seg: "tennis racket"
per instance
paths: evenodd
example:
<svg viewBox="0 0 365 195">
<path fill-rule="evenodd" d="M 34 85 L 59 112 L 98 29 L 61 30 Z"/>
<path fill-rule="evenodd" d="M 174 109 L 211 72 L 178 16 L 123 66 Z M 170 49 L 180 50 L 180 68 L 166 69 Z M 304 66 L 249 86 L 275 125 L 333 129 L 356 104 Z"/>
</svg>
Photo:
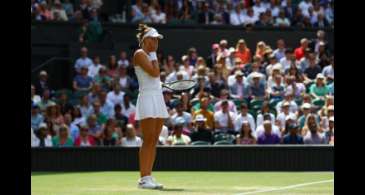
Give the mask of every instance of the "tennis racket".
<svg viewBox="0 0 365 195">
<path fill-rule="evenodd" d="M 187 91 L 191 89 L 196 86 L 196 81 L 192 80 L 179 80 L 181 81 L 177 81 L 166 83 L 162 83 L 162 87 L 164 87 L 169 89 L 175 92 L 178 92 Z"/>
</svg>

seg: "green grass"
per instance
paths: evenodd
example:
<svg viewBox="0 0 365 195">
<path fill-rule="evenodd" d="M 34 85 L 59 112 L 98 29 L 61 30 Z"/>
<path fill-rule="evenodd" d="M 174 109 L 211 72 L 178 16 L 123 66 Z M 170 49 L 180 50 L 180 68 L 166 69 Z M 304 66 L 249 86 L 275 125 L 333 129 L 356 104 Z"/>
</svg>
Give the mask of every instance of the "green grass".
<svg viewBox="0 0 365 195">
<path fill-rule="evenodd" d="M 174 194 L 201 195 L 233 195 L 239 193 L 278 188 L 293 185 L 334 179 L 334 172 L 154 172 L 153 175 L 159 182 L 165 185 L 165 190 L 142 190 L 137 188 L 138 172 L 96 172 L 74 173 L 33 173 L 31 177 L 31 187 L 32 195 L 130 195 L 170 195 Z M 334 194 L 334 185 L 332 181 L 328 183 L 322 183 L 275 191 L 256 193 L 251 194 L 274 195 L 325 195 Z"/>
</svg>

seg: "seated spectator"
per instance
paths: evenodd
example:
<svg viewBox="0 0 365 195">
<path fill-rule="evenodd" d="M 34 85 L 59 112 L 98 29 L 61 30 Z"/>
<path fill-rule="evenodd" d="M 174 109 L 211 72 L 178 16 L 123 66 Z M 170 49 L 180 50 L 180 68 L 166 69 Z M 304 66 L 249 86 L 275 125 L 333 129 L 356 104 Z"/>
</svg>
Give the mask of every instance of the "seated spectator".
<svg viewBox="0 0 365 195">
<path fill-rule="evenodd" d="M 193 116 L 193 120 L 195 120 L 196 116 L 200 114 L 204 116 L 206 118 L 206 122 L 205 123 L 207 128 L 210 129 L 214 129 L 214 122 L 215 124 L 214 116 L 213 112 L 208 110 L 209 100 L 207 97 L 204 97 L 200 99 L 200 109 L 194 112 Z"/>
<path fill-rule="evenodd" d="M 267 9 L 267 8 L 262 2 L 261 4 L 261 0 L 255 0 L 254 5 L 252 8 L 253 8 L 254 12 L 255 15 L 257 16 L 261 13 L 265 12 Z"/>
<path fill-rule="evenodd" d="M 116 131 L 116 125 L 114 120 L 109 118 L 103 130 L 103 134 L 102 135 L 97 141 L 97 145 L 106 146 L 113 146 L 117 145 L 118 135 Z"/>
<path fill-rule="evenodd" d="M 264 81 L 266 77 L 265 76 L 265 68 L 263 66 L 262 62 L 262 58 L 257 56 L 253 57 L 254 61 L 250 67 L 246 66 L 245 66 L 243 71 L 247 77 L 247 82 L 251 82 L 252 76 L 254 73 L 258 73 L 261 74 L 262 80 L 263 81 Z"/>
<path fill-rule="evenodd" d="M 239 70 L 235 72 L 235 77 L 236 82 L 232 85 L 229 88 L 231 96 L 236 99 L 245 100 L 243 99 L 247 100 L 249 98 L 250 94 L 250 86 L 246 84 L 246 83 L 243 78 L 243 76 L 244 74 Z"/>
<path fill-rule="evenodd" d="M 113 91 L 111 91 L 107 94 L 106 101 L 112 103 L 113 105 L 113 106 L 117 104 L 122 104 L 123 102 L 123 98 L 125 93 L 122 90 L 121 92 L 121 88 L 120 84 L 115 82 L 113 85 Z"/>
<path fill-rule="evenodd" d="M 59 131 L 58 131 L 61 126 L 64 122 L 64 119 L 62 115 L 60 110 L 60 106 L 54 103 L 49 105 L 48 104 L 46 111 L 45 120 L 53 125 L 51 130 L 53 130 L 57 135 Z"/>
<path fill-rule="evenodd" d="M 302 99 L 302 95 L 305 93 L 306 89 L 304 84 L 299 82 L 296 82 L 295 76 L 287 76 L 286 79 L 286 86 L 285 91 L 289 94 L 291 94 L 291 98 L 292 97 L 297 100 L 300 99 Z"/>
<path fill-rule="evenodd" d="M 198 16 L 198 23 L 201 24 L 210 24 L 213 20 L 214 15 L 212 11 L 209 10 L 209 3 L 203 3 L 202 8 L 202 9 L 203 10 L 199 11 Z"/>
<path fill-rule="evenodd" d="M 62 91 L 59 98 L 58 105 L 60 106 L 60 110 L 61 114 L 71 113 L 72 109 L 73 109 L 73 105 L 68 101 L 68 96 L 66 92 L 64 91 Z"/>
<path fill-rule="evenodd" d="M 322 134 L 319 133 L 319 128 L 318 124 L 317 124 L 314 119 L 314 122 L 308 124 L 310 125 L 304 128 L 307 128 L 308 130 L 305 136 L 304 137 L 304 144 L 325 144 L 325 139 Z M 308 118 L 312 115 L 310 115 L 306 118 Z"/>
<path fill-rule="evenodd" d="M 41 97 L 40 96 L 36 94 L 36 90 L 34 86 L 35 85 L 31 85 L 31 99 L 33 103 L 34 104 L 36 105 L 37 104 L 41 101 Z"/>
<path fill-rule="evenodd" d="M 63 8 L 65 11 L 68 17 L 71 17 L 74 13 L 74 9 L 73 4 L 69 1 L 71 0 L 64 0 L 62 4 Z"/>
<path fill-rule="evenodd" d="M 206 58 L 207 60 L 207 65 L 209 68 L 213 68 L 213 65 L 216 64 L 217 61 L 216 61 L 219 51 L 219 44 L 215 43 L 212 46 L 212 51 L 210 55 Z"/>
<path fill-rule="evenodd" d="M 309 8 L 313 8 L 313 5 L 311 1 L 309 0 L 303 0 L 305 1 L 301 1 L 298 5 L 299 10 L 304 14 L 302 15 L 309 16 Z"/>
<path fill-rule="evenodd" d="M 231 25 L 235 25 L 235 26 L 243 24 L 245 17 L 245 16 L 242 10 L 241 9 L 241 5 L 239 4 L 237 4 L 234 11 L 231 11 L 230 16 L 230 23 Z"/>
<path fill-rule="evenodd" d="M 241 63 L 244 64 L 248 64 L 251 60 L 251 52 L 249 48 L 248 48 L 244 39 L 239 39 L 236 45 L 235 56 L 236 57 L 241 59 Z"/>
<path fill-rule="evenodd" d="M 94 82 L 102 87 L 103 90 L 109 90 L 111 86 L 111 84 L 112 78 L 107 75 L 107 70 L 105 66 L 101 66 L 99 70 L 99 74 L 94 77 Z"/>
<path fill-rule="evenodd" d="M 110 55 L 112 56 L 109 56 L 108 60 L 108 64 L 107 75 L 111 78 L 113 79 L 118 77 L 118 65 L 116 60 L 116 56 L 114 55 Z"/>
<path fill-rule="evenodd" d="M 250 91 L 250 95 L 251 99 L 259 99 L 263 100 L 266 96 L 267 98 L 268 96 L 265 89 L 265 84 L 259 81 L 261 80 L 262 75 L 256 72 L 252 75 L 252 81 L 249 86 Z"/>
<path fill-rule="evenodd" d="M 101 138 L 102 136 L 104 125 L 101 124 L 97 122 L 98 119 L 96 115 L 95 114 L 91 114 L 87 119 L 87 125 L 89 130 L 89 134 L 94 137 L 95 140 L 97 140 Z"/>
<path fill-rule="evenodd" d="M 50 135 L 48 127 L 46 123 L 41 123 L 38 128 L 38 136 L 34 141 L 33 146 L 36 147 L 51 147 L 53 146 L 52 139 L 51 135 Z"/>
<path fill-rule="evenodd" d="M 54 6 L 51 11 L 51 12 L 53 15 L 55 21 L 68 21 L 68 17 L 66 13 L 66 12 L 62 6 L 61 2 L 59 1 L 61 0 L 55 0 L 54 5 Z"/>
<path fill-rule="evenodd" d="M 183 122 L 178 121 L 174 126 L 174 130 L 173 134 L 168 137 L 166 142 L 168 146 L 169 145 L 189 145 L 191 142 L 191 140 L 189 136 L 182 134 L 183 128 Z"/>
<path fill-rule="evenodd" d="M 330 26 L 330 25 L 327 20 L 326 20 L 324 15 L 320 13 L 317 15 L 318 20 L 317 18 L 317 20 L 313 25 L 313 27 L 322 28 L 324 28 Z"/>
<path fill-rule="evenodd" d="M 303 103 L 301 107 L 302 113 L 303 113 L 299 118 L 298 120 L 299 124 L 299 129 L 302 130 L 305 124 L 305 121 L 307 117 L 311 112 L 311 109 L 312 107 L 310 103 Z"/>
<path fill-rule="evenodd" d="M 249 144 L 256 144 L 256 138 L 253 136 L 254 134 L 252 130 L 248 121 L 244 120 L 240 126 L 239 128 L 239 132 L 240 132 L 236 137 L 236 144 L 240 144 L 244 145 Z"/>
<path fill-rule="evenodd" d="M 123 110 L 121 105 L 120 104 L 116 104 L 114 107 L 114 113 L 112 117 L 111 118 L 113 119 L 123 127 L 125 127 L 128 123 L 128 117 L 130 116 L 126 116 L 122 110 Z"/>
<path fill-rule="evenodd" d="M 264 121 L 264 125 L 263 123 L 264 128 L 264 132 L 260 134 L 259 135 L 257 141 L 258 144 L 278 144 L 280 143 L 280 139 L 278 135 L 272 132 L 272 126 L 271 121 Z"/>
<path fill-rule="evenodd" d="M 286 101 L 282 104 L 282 111 L 281 109 L 282 113 L 281 111 L 277 116 L 277 120 L 279 121 L 280 125 L 280 129 L 281 129 L 285 128 L 285 124 L 286 118 L 292 114 L 295 114 L 289 111 L 289 109 L 290 103 Z"/>
<path fill-rule="evenodd" d="M 311 85 L 309 89 L 310 90 L 310 94 L 312 97 L 313 102 L 320 100 L 323 100 L 324 102 L 325 97 L 329 92 L 329 90 L 324 80 L 326 78 L 322 75 L 324 74 L 319 73 L 316 77 L 316 82 Z"/>
<path fill-rule="evenodd" d="M 249 113 L 248 112 L 248 106 L 244 103 L 242 103 L 240 107 L 241 111 L 239 115 L 238 114 L 234 120 L 235 131 L 238 132 L 241 128 L 243 122 L 246 121 L 249 123 L 250 127 L 253 132 L 254 133 L 256 129 L 255 122 L 255 120 L 253 116 Z"/>
<path fill-rule="evenodd" d="M 132 17 L 131 22 L 134 23 L 138 23 L 142 22 L 143 18 L 144 20 L 144 15 L 142 11 L 142 5 L 143 1 L 141 0 L 137 0 L 136 3 L 137 4 L 132 5 L 131 10 L 131 15 Z"/>
<path fill-rule="evenodd" d="M 308 114 L 305 120 L 305 124 L 303 128 L 302 129 L 301 135 L 304 137 L 304 136 L 307 135 L 308 130 L 309 132 L 309 127 L 312 126 L 317 126 L 315 125 L 319 126 L 320 131 L 321 130 L 319 124 L 320 123 L 319 116 L 317 116 L 314 112 L 310 112 L 312 113 Z"/>
<path fill-rule="evenodd" d="M 87 95 L 83 95 L 85 96 L 81 96 L 79 106 L 80 111 L 82 116 L 87 117 L 93 112 L 91 105 L 89 102 L 89 99 Z"/>
<path fill-rule="evenodd" d="M 301 59 L 296 61 L 296 63 L 299 65 L 295 67 L 298 67 L 302 73 L 303 72 L 309 67 L 309 59 L 311 56 L 312 50 L 310 48 L 306 48 L 304 51 L 304 55 Z"/>
<path fill-rule="evenodd" d="M 251 25 L 253 26 L 258 20 L 258 15 L 255 15 L 253 10 L 252 8 L 248 8 L 247 10 L 247 14 L 245 15 L 243 24 L 246 26 Z"/>
<path fill-rule="evenodd" d="M 94 56 L 92 65 L 89 66 L 88 75 L 89 76 L 93 79 L 94 79 L 96 75 L 98 75 L 100 69 L 103 65 L 100 62 L 100 57 L 96 55 L 97 56 Z"/>
<path fill-rule="evenodd" d="M 218 78 L 214 72 L 209 72 L 208 75 L 209 81 L 207 85 L 207 87 L 211 89 L 211 94 L 215 97 L 219 97 L 222 90 L 226 88 L 224 81 L 219 79 Z M 228 91 L 227 92 L 228 94 Z"/>
<path fill-rule="evenodd" d="M 331 64 L 324 67 L 322 71 L 322 73 L 326 78 L 327 81 L 333 81 L 334 79 L 334 64 L 333 62 L 335 61 L 331 60 L 332 62 Z"/>
<path fill-rule="evenodd" d="M 44 122 L 44 118 L 43 115 L 39 113 L 39 106 L 35 105 L 32 105 L 31 114 L 31 128 L 35 131 L 37 131 L 39 126 Z"/>
<path fill-rule="evenodd" d="M 48 80 L 48 73 L 46 71 L 42 70 L 41 72 L 40 70 L 39 76 L 39 80 L 37 80 L 34 86 L 36 91 L 35 94 L 40 95 L 42 95 L 44 91 L 44 90 L 49 89 L 47 90 L 51 90 L 51 88 L 50 84 Z"/>
<path fill-rule="evenodd" d="M 279 15 L 280 16 L 276 18 L 274 26 L 283 27 L 288 27 L 290 26 L 290 22 L 288 18 L 284 16 L 286 15 L 285 14 L 284 10 L 280 10 Z"/>
<path fill-rule="evenodd" d="M 189 130 L 190 132 L 192 129 L 192 118 L 191 114 L 185 111 L 184 111 L 182 102 L 179 102 L 176 106 L 175 111 L 176 109 L 176 113 L 175 114 L 171 116 L 172 123 L 173 123 L 174 125 L 181 116 L 184 120 L 183 128 L 184 126 L 184 128 Z"/>
<path fill-rule="evenodd" d="M 304 53 L 306 49 L 307 48 L 308 48 L 309 41 L 307 40 L 309 39 L 304 38 L 300 40 L 300 47 L 296 48 L 295 50 L 295 54 L 296 60 L 301 60 L 302 57 L 304 57 Z"/>
<path fill-rule="evenodd" d="M 167 107 L 168 111 L 173 109 L 174 107 L 172 103 L 172 94 L 173 94 L 171 90 L 167 89 L 163 89 L 163 94 L 165 103 Z"/>
<path fill-rule="evenodd" d="M 275 76 L 274 84 L 270 87 L 268 87 L 268 92 L 270 95 L 270 97 L 271 99 L 282 100 L 284 96 L 285 90 L 285 88 L 282 82 L 282 76 L 279 74 Z"/>
<path fill-rule="evenodd" d="M 265 71 L 266 69 L 266 74 L 268 77 L 272 76 L 274 69 L 275 67 L 275 72 L 276 70 L 278 74 L 279 72 L 279 74 L 284 72 L 283 69 L 282 65 L 279 63 L 278 63 L 276 58 L 274 54 L 271 54 L 267 57 L 269 57 L 269 63 L 270 64 L 266 65 Z M 270 78 L 269 79 L 270 81 Z"/>
<path fill-rule="evenodd" d="M 36 147 L 36 145 L 38 141 L 38 139 L 35 134 L 33 130 L 33 128 L 31 128 L 31 147 Z"/>
<path fill-rule="evenodd" d="M 215 132 L 233 133 L 234 131 L 234 121 L 236 117 L 236 115 L 228 110 L 228 103 L 227 101 L 223 101 L 221 104 L 222 110 L 219 111 L 214 114 L 215 124 Z"/>
<path fill-rule="evenodd" d="M 325 143 L 327 144 L 331 144 L 331 141 L 333 144 L 334 136 L 334 118 L 333 116 L 329 118 L 329 129 L 328 127 L 327 131 L 324 132 Z"/>
<path fill-rule="evenodd" d="M 281 143 L 286 144 L 304 144 L 303 142 L 303 138 L 302 136 L 298 134 L 298 126 L 294 125 L 289 125 L 288 128 L 289 129 L 287 134 L 283 137 L 283 142 Z"/>
<path fill-rule="evenodd" d="M 121 104 L 122 108 L 124 114 L 128 117 L 133 113 L 136 111 L 135 105 L 130 101 L 130 96 L 127 94 L 125 94 L 123 98 L 123 103 Z"/>
<path fill-rule="evenodd" d="M 87 117 L 83 117 L 82 113 L 81 112 L 80 105 L 78 105 L 74 107 L 72 113 L 71 112 L 72 120 L 72 124 L 79 126 L 83 123 L 86 123 L 86 119 L 85 118 Z"/>
<path fill-rule="evenodd" d="M 190 64 L 189 59 L 190 58 L 186 55 L 182 56 L 182 64 L 179 68 L 181 72 L 182 71 L 186 72 L 189 78 L 191 78 L 193 73 L 194 67 L 194 66 Z"/>
<path fill-rule="evenodd" d="M 200 114 L 196 116 L 195 121 L 195 126 L 193 131 L 191 135 L 190 134 L 191 140 L 192 142 L 197 141 L 205 141 L 211 143 L 213 143 L 214 140 L 212 135 L 212 131 L 211 129 L 207 129 L 205 123 L 206 119 L 202 114 L 201 116 Z"/>
<path fill-rule="evenodd" d="M 198 54 L 196 48 L 192 47 L 188 49 L 187 53 L 189 61 L 189 65 L 191 65 L 196 66 L 197 58 L 198 58 Z"/>
<path fill-rule="evenodd" d="M 59 130 L 59 134 L 52 138 L 52 142 L 54 147 L 69 147 L 73 146 L 73 142 L 72 138 L 68 135 L 69 130 L 67 126 L 68 125 L 62 125 Z"/>
<path fill-rule="evenodd" d="M 260 27 L 269 27 L 273 26 L 272 20 L 268 16 L 265 12 L 261 12 L 263 13 L 260 13 L 259 18 L 255 24 L 255 26 Z"/>
<path fill-rule="evenodd" d="M 101 105 L 101 101 L 98 101 L 98 100 L 93 103 L 93 109 L 91 113 L 91 115 L 95 115 L 95 116 L 97 119 L 97 123 L 100 125 L 102 125 L 106 123 L 108 119 L 111 114 L 110 113 L 112 112 L 108 112 L 109 115 L 105 115 L 101 109 L 102 108 Z M 90 128 L 91 128 L 90 124 L 89 127 Z M 111 109 L 112 111 L 112 108 Z"/>
<path fill-rule="evenodd" d="M 77 125 L 73 123 L 72 122 L 72 117 L 70 113 L 68 113 L 64 115 L 64 125 L 66 125 L 66 126 L 69 130 L 69 136 L 72 140 L 74 142 L 79 135 L 79 129 L 78 125 Z"/>
<path fill-rule="evenodd" d="M 283 100 L 276 105 L 276 109 L 277 113 L 278 114 L 282 112 L 282 107 L 285 102 L 288 102 L 289 104 L 289 112 L 294 113 L 296 113 L 298 109 L 298 105 L 297 104 L 294 100 L 292 94 L 287 91 L 286 92 L 284 95 L 284 100 Z"/>
<path fill-rule="evenodd" d="M 119 68 L 120 67 L 128 68 L 130 64 L 128 59 L 127 57 L 127 53 L 125 51 L 121 51 L 120 53 L 120 57 L 117 63 Z"/>
<path fill-rule="evenodd" d="M 101 91 L 99 94 L 98 98 L 101 108 L 100 110 L 102 114 L 106 117 L 111 117 L 113 113 L 113 103 L 112 103 L 108 100 L 107 99 L 107 95 L 106 91 Z"/>
<path fill-rule="evenodd" d="M 82 47 L 80 52 L 81 54 L 80 58 L 77 59 L 75 63 L 74 67 L 76 71 L 77 72 L 79 73 L 81 69 L 81 67 L 88 67 L 88 68 L 93 64 L 92 60 L 88 57 L 88 49 L 86 47 Z"/>
<path fill-rule="evenodd" d="M 257 43 L 255 55 L 256 56 L 263 58 L 264 58 L 264 56 L 268 49 L 270 49 L 269 46 L 266 45 L 265 42 L 261 41 Z"/>
<path fill-rule="evenodd" d="M 320 112 L 319 117 L 320 123 L 320 127 L 325 130 L 327 130 L 329 127 L 329 118 L 334 116 L 334 105 L 331 105 L 327 106 L 323 106 L 321 110 L 318 112 Z"/>
<path fill-rule="evenodd" d="M 275 122 L 275 116 L 274 114 L 270 112 L 270 106 L 268 101 L 264 101 L 262 105 L 261 109 L 257 116 L 256 125 L 257 123 L 256 127 L 260 126 L 262 125 L 264 120 L 270 120 L 274 126 Z"/>
<path fill-rule="evenodd" d="M 313 82 L 316 78 L 317 74 L 322 73 L 321 68 L 316 62 L 316 60 L 314 54 L 310 54 L 309 60 L 309 64 L 308 68 L 305 69 L 304 74 L 305 80 L 307 80 L 309 82 Z"/>
<path fill-rule="evenodd" d="M 301 70 L 295 65 L 293 64 L 292 63 L 288 70 L 287 68 L 286 75 L 289 76 L 294 76 L 294 80 L 296 83 L 300 83 L 309 82 L 307 81 L 309 80 L 305 81 L 305 77 Z"/>
<path fill-rule="evenodd" d="M 169 131 L 167 127 L 164 125 L 163 126 L 161 130 L 161 132 L 159 138 L 159 145 L 165 145 L 166 143 L 166 141 L 169 135 Z"/>
<path fill-rule="evenodd" d="M 55 104 L 55 102 L 50 99 L 50 90 L 46 89 L 43 92 L 43 94 L 40 102 L 37 103 L 39 104 L 37 104 L 41 112 L 45 112 L 48 106 L 51 105 Z"/>
<path fill-rule="evenodd" d="M 151 18 L 153 23 L 158 23 L 165 24 L 166 22 L 166 15 L 162 10 L 161 12 L 161 7 L 157 4 L 155 7 L 155 11 L 156 12 L 152 13 Z"/>
<path fill-rule="evenodd" d="M 86 124 L 82 124 L 80 127 L 80 135 L 76 138 L 75 142 L 75 146 L 86 147 L 90 146 L 94 146 L 95 144 L 95 140 L 93 136 L 89 135 L 89 129 L 87 125 Z"/>
<path fill-rule="evenodd" d="M 221 108 L 221 103 L 224 101 L 228 101 L 228 105 L 229 111 L 230 111 L 236 114 L 237 112 L 236 106 L 234 102 L 233 101 L 228 99 L 230 94 L 229 94 L 228 90 L 224 89 L 222 89 L 220 93 L 220 97 L 218 101 L 216 102 L 214 106 L 214 110 L 215 112 L 220 111 L 222 107 Z"/>
<path fill-rule="evenodd" d="M 295 58 L 292 48 L 289 48 L 285 49 L 284 55 L 279 61 L 279 62 L 282 66 L 285 72 L 290 68 L 292 64 L 295 64 Z M 275 54 L 275 51 L 274 52 Z"/>
<path fill-rule="evenodd" d="M 89 92 L 87 96 L 88 98 L 88 102 L 93 102 L 97 100 L 99 95 L 99 94 L 102 90 L 101 86 L 97 83 L 93 83 L 93 85 L 90 92 Z"/>
<path fill-rule="evenodd" d="M 140 137 L 136 136 L 136 132 L 134 126 L 131 124 L 127 124 L 126 129 L 126 136 L 122 138 L 121 143 L 122 146 L 133 146 L 140 147 L 142 144 L 142 139 Z"/>
<path fill-rule="evenodd" d="M 277 49 L 273 51 L 273 54 L 276 58 L 277 62 L 281 62 L 279 61 L 284 57 L 285 57 L 286 48 L 285 47 L 285 43 L 283 39 L 279 39 L 277 42 Z"/>
<path fill-rule="evenodd" d="M 80 74 L 76 75 L 73 81 L 73 88 L 75 91 L 86 92 L 87 92 L 92 89 L 91 88 L 93 83 L 92 79 L 89 75 L 88 77 L 88 67 L 85 65 L 81 67 Z"/>
</svg>

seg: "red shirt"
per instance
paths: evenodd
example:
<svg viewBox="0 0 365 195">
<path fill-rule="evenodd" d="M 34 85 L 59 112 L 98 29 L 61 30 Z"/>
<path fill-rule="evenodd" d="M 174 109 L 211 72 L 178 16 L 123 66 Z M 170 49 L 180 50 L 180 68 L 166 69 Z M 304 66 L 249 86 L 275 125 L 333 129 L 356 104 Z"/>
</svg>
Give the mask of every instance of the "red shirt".
<svg viewBox="0 0 365 195">
<path fill-rule="evenodd" d="M 89 135 L 88 136 L 88 141 L 91 146 L 95 145 L 95 141 L 93 137 Z M 75 141 L 75 146 L 80 146 L 81 144 L 81 140 L 80 136 L 76 138 Z"/>
<path fill-rule="evenodd" d="M 303 56 L 304 58 L 304 49 L 301 47 L 299 47 L 295 49 L 295 56 L 297 60 L 300 60 Z"/>
<path fill-rule="evenodd" d="M 246 64 L 250 62 L 251 57 L 251 53 L 249 49 L 247 47 L 244 52 L 241 52 L 238 50 L 235 51 L 235 57 L 240 58 L 242 62 L 242 64 Z"/>
</svg>

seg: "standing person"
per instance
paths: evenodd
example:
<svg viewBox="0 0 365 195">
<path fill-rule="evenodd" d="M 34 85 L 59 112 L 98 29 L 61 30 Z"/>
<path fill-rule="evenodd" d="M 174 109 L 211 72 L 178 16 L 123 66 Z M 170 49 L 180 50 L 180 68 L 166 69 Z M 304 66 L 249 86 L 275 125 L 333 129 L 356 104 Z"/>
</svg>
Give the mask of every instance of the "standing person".
<svg viewBox="0 0 365 195">
<path fill-rule="evenodd" d="M 140 126 L 143 136 L 143 142 L 139 152 L 140 178 L 138 185 L 141 188 L 152 189 L 161 188 L 164 186 L 157 183 L 151 175 L 152 169 L 156 154 L 156 147 L 163 124 L 165 118 L 169 117 L 162 93 L 162 88 L 160 82 L 160 71 L 156 53 L 158 46 L 158 41 L 164 37 L 156 31 L 157 30 L 140 23 L 137 36 L 139 43 L 140 49 L 136 50 L 133 57 L 135 72 L 136 73 L 139 85 L 139 93 L 136 106 L 136 120 L 140 120 Z"/>
</svg>

